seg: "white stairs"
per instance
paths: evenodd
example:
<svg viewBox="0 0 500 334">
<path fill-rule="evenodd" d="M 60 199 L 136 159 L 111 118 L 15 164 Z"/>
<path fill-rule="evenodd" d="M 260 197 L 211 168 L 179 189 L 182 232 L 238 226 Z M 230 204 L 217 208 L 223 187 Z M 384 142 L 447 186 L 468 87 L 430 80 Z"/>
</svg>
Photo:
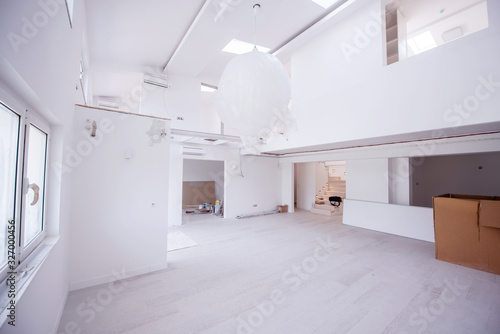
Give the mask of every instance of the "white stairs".
<svg viewBox="0 0 500 334">
<path fill-rule="evenodd" d="M 342 215 L 343 211 L 343 202 L 341 203 L 339 207 L 332 206 L 329 201 L 329 196 L 336 196 L 340 197 L 344 200 L 346 196 L 346 181 L 341 179 L 340 177 L 329 177 L 328 182 L 328 189 L 325 189 L 323 193 L 317 198 L 325 203 L 323 204 L 314 204 L 314 207 L 309 211 L 312 213 L 329 216 L 338 215 Z"/>
</svg>

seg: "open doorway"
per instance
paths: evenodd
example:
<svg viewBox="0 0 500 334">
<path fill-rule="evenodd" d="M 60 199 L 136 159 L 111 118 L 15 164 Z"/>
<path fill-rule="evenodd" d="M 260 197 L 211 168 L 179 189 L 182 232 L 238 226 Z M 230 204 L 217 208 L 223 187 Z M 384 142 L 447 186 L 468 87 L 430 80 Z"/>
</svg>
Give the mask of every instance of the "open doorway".
<svg viewBox="0 0 500 334">
<path fill-rule="evenodd" d="M 201 221 L 223 217 L 224 207 L 224 161 L 198 160 L 188 159 L 184 159 L 183 168 L 183 186 L 182 195 L 183 225 L 197 221 Z"/>
<path fill-rule="evenodd" d="M 296 201 L 298 209 L 307 210 L 313 213 L 329 216 L 338 216 L 343 214 L 343 202 L 346 197 L 346 161 L 330 161 L 328 162 L 320 162 L 298 163 L 295 166 L 295 177 Z"/>
</svg>

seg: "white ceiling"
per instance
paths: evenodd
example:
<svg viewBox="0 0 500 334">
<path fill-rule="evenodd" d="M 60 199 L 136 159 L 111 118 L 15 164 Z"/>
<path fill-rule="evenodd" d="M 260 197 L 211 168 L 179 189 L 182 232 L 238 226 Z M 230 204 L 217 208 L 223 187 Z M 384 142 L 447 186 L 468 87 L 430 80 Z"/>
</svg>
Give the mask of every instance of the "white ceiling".
<svg viewBox="0 0 500 334">
<path fill-rule="evenodd" d="M 254 37 L 254 23 L 253 4 L 258 3 L 262 6 L 257 16 L 257 44 L 270 48 L 273 52 L 347 0 L 340 0 L 329 9 L 325 9 L 310 0 L 144 0 L 86 0 L 86 9 L 90 72 L 100 79 L 93 84 L 93 95 L 120 95 L 125 86 L 137 85 L 137 75 L 146 72 L 162 72 L 168 63 L 167 73 L 198 77 L 201 81 L 217 86 L 221 74 L 225 66 L 235 55 L 220 51 L 233 38 L 253 43 Z"/>
<path fill-rule="evenodd" d="M 183 32 L 187 29 L 191 21 L 204 2 L 204 0 L 191 0 L 187 1 L 171 0 L 86 0 L 87 28 L 89 45 L 90 63 L 92 67 L 123 71 L 142 72 L 148 67 L 165 65 L 167 60 L 182 37 Z"/>
</svg>

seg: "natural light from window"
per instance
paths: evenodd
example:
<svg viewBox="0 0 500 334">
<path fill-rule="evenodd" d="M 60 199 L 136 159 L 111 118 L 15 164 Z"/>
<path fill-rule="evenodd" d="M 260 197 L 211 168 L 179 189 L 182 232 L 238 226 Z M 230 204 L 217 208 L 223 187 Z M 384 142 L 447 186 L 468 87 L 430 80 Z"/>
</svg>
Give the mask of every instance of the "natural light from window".
<svg viewBox="0 0 500 334">
<path fill-rule="evenodd" d="M 386 55 L 387 65 L 391 64 L 441 46 L 482 30 L 488 28 L 488 1 L 484 0 L 396 0 L 387 4 L 385 8 L 385 25 Z"/>
<path fill-rule="evenodd" d="M 234 39 L 224 47 L 222 51 L 231 53 L 236 54 L 242 54 L 250 52 L 254 49 L 254 44 L 248 43 L 240 40 Z M 257 49 L 262 52 L 266 53 L 271 50 L 270 49 L 262 46 L 257 45 Z"/>
<path fill-rule="evenodd" d="M 206 84 L 202 83 L 201 86 L 201 92 L 210 92 L 208 93 L 214 92 L 218 89 L 217 88 L 213 86 Z"/>
<path fill-rule="evenodd" d="M 435 40 L 430 31 L 427 31 L 423 33 L 409 39 L 408 40 L 408 44 L 414 53 L 416 55 L 420 53 L 431 49 L 437 46 L 437 44 Z"/>
<path fill-rule="evenodd" d="M 311 0 L 315 3 L 321 6 L 326 9 L 327 8 L 328 8 L 335 3 L 339 1 L 337 0 Z"/>
</svg>

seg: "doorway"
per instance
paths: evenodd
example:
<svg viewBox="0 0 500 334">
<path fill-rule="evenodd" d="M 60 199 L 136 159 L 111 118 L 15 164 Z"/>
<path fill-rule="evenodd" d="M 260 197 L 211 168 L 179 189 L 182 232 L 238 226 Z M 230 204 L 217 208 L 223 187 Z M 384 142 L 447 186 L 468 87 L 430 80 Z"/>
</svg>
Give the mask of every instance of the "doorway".
<svg viewBox="0 0 500 334">
<path fill-rule="evenodd" d="M 184 159 L 183 168 L 182 210 L 183 210 L 182 221 L 182 225 L 210 219 L 215 219 L 223 217 L 224 194 L 224 161 L 204 160 Z"/>
<path fill-rule="evenodd" d="M 346 182 L 347 174 L 345 161 L 329 161 L 327 162 L 319 162 L 295 163 L 295 170 L 294 187 L 296 190 L 296 201 L 298 209 L 306 210 L 316 214 L 327 215 L 325 216 L 342 215 L 343 209 L 343 202 L 346 197 Z M 330 201 L 331 197 L 341 198 L 339 201 Z"/>
</svg>

